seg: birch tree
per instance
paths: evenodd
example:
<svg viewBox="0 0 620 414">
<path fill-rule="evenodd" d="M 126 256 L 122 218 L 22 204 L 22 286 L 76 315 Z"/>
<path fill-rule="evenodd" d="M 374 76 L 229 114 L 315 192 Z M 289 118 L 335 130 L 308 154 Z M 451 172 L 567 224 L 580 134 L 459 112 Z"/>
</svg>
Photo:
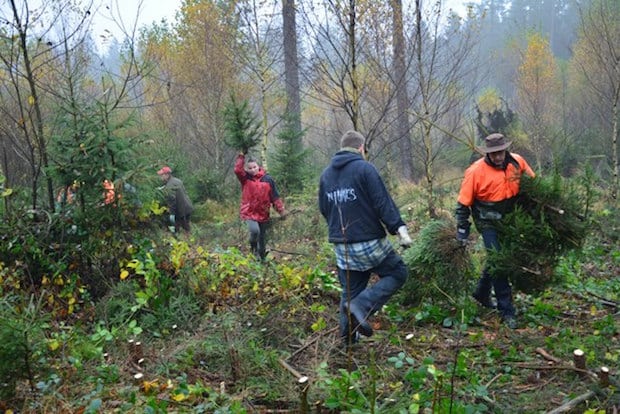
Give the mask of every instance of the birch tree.
<svg viewBox="0 0 620 414">
<path fill-rule="evenodd" d="M 526 48 L 520 51 L 521 61 L 518 68 L 517 87 L 518 112 L 524 124 L 524 128 L 530 137 L 530 141 L 538 169 L 552 160 L 558 149 L 555 129 L 558 124 L 558 98 L 561 90 L 558 73 L 558 68 L 550 48 L 549 43 L 541 34 L 535 32 L 528 35 Z"/>
<path fill-rule="evenodd" d="M 571 63 L 576 77 L 577 101 L 588 103 L 582 107 L 589 110 L 593 119 L 598 120 L 600 125 L 604 125 L 603 133 L 608 137 L 604 150 L 609 160 L 612 178 L 610 188 L 611 199 L 617 200 L 619 188 L 619 169 L 618 142 L 620 114 L 620 2 L 612 0 L 595 0 L 588 9 L 581 12 L 581 25 L 573 59 Z"/>
<path fill-rule="evenodd" d="M 52 177 L 45 172 L 50 168 L 48 113 L 45 108 L 51 102 L 50 91 L 55 90 L 51 85 L 43 85 L 44 74 L 55 65 L 62 65 L 63 60 L 72 49 L 83 42 L 90 17 L 88 6 L 81 10 L 74 8 L 70 1 L 60 1 L 49 3 L 38 9 L 34 9 L 31 2 L 10 0 L 8 6 L 1 9 L 0 21 L 4 23 L 4 29 L 0 34 L 0 60 L 2 64 L 0 78 L 0 97 L 2 101 L 0 110 L 9 122 L 2 124 L 2 134 L 8 139 L 3 145 L 3 168 L 9 187 L 18 184 L 30 187 L 30 205 L 34 211 L 43 206 L 53 210 L 54 204 L 54 191 Z M 39 195 L 43 195 L 44 203 L 39 202 Z M 76 19 L 70 22 L 69 15 Z M 15 153 L 18 159 L 12 159 Z"/>
</svg>

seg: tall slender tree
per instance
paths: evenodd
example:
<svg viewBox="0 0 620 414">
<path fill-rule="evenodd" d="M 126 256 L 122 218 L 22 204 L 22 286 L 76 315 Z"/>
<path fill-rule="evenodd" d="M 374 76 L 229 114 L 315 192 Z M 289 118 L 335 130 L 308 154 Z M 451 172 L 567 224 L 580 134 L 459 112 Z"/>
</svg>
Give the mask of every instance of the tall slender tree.
<svg viewBox="0 0 620 414">
<path fill-rule="evenodd" d="M 557 150 L 557 139 L 555 131 L 558 124 L 558 109 L 557 102 L 561 91 L 558 73 L 558 67 L 550 48 L 548 40 L 536 31 L 527 35 L 527 43 L 524 49 L 519 51 L 521 59 L 518 69 L 517 85 L 518 112 L 524 125 L 524 129 L 530 136 L 530 143 L 535 156 L 538 169 L 547 163 L 552 162 Z"/>
<path fill-rule="evenodd" d="M 397 138 L 399 146 L 400 160 L 400 169 L 402 178 L 409 180 L 413 180 L 414 176 L 414 168 L 411 139 L 410 135 L 409 108 L 409 99 L 407 79 L 408 79 L 407 70 L 406 49 L 403 25 L 403 9 L 402 0 L 391 0 L 393 23 L 393 48 L 394 58 L 393 62 L 394 72 L 394 86 L 396 93 L 396 129 L 398 136 Z"/>
<path fill-rule="evenodd" d="M 5 171 L 5 176 L 12 180 L 22 176 L 27 177 L 26 182 L 18 183 L 30 187 L 31 207 L 36 210 L 40 207 L 54 208 L 54 196 L 52 176 L 44 174 L 50 166 L 48 117 L 45 108 L 50 103 L 54 88 L 43 83 L 44 73 L 56 64 L 62 65 L 62 59 L 73 52 L 73 48 L 83 42 L 90 14 L 75 8 L 69 0 L 44 5 L 38 13 L 34 13 L 31 2 L 18 2 L 10 0 L 7 7 L 0 9 L 1 18 L 6 24 L 0 34 L 0 57 L 3 72 L 7 75 L 1 77 L 4 105 L 0 109 L 16 128 L 6 128 L 5 135 L 13 138 L 10 154 L 18 154 L 22 161 L 10 164 L 6 160 L 4 167 L 11 165 L 19 171 Z M 69 27 L 68 15 L 76 17 Z M 39 202 L 40 191 L 44 194 L 44 203 Z M 61 35 L 56 37 L 50 34 L 56 29 Z M 23 169 L 23 165 L 27 166 L 27 171 Z"/>
<path fill-rule="evenodd" d="M 297 47 L 297 36 L 296 9 L 295 0 L 282 0 L 283 41 L 284 55 L 284 65 L 285 87 L 287 99 L 286 108 L 286 117 L 292 117 L 295 130 L 301 132 L 301 105 L 299 75 L 299 63 Z"/>
<path fill-rule="evenodd" d="M 612 173 L 612 184 L 609 189 L 612 199 L 617 200 L 620 189 L 619 178 L 619 170 L 618 137 L 620 132 L 620 3 L 615 0 L 594 0 L 588 9 L 581 10 L 581 25 L 579 29 L 579 36 L 575 49 L 574 57 L 571 63 L 576 76 L 575 81 L 577 88 L 577 99 L 588 103 L 585 108 L 592 112 L 592 118 L 597 120 L 596 124 L 604 126 L 603 132 L 609 138 L 606 146 Z"/>
</svg>

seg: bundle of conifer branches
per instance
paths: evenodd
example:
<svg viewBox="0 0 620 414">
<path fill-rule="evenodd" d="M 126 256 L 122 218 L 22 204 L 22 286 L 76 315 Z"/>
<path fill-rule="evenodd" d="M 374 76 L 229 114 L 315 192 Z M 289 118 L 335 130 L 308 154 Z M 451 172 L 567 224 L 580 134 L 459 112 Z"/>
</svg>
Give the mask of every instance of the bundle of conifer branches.
<svg viewBox="0 0 620 414">
<path fill-rule="evenodd" d="M 561 256 L 571 250 L 581 248 L 587 233 L 588 225 L 585 215 L 589 189 L 584 189 L 556 175 L 547 177 L 533 179 L 526 176 L 521 178 L 520 191 L 515 210 L 504 218 L 498 227 L 501 250 L 490 252 L 487 258 L 489 266 L 499 274 L 507 274 L 513 285 L 516 289 L 526 292 L 542 291 L 546 287 L 556 282 L 554 270 Z"/>
<path fill-rule="evenodd" d="M 471 256 L 463 245 L 455 239 L 456 225 L 454 220 L 444 218 L 431 220 L 415 235 L 413 245 L 401 255 L 409 270 L 409 278 L 399 293 L 400 303 L 408 305 L 419 304 L 424 297 L 436 297 L 443 294 L 451 297 L 469 292 L 475 269 L 474 263 Z"/>
</svg>

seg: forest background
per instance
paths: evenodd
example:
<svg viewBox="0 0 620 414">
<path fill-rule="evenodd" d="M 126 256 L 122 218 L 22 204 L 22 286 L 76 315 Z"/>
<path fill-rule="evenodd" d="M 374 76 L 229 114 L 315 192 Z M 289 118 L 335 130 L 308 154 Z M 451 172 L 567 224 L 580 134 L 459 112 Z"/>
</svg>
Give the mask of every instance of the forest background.
<svg viewBox="0 0 620 414">
<path fill-rule="evenodd" d="M 296 387 L 251 379 L 264 369 L 242 365 L 261 356 L 261 363 L 285 360 L 256 337 L 249 339 L 242 334 L 248 311 L 263 322 L 278 313 L 273 300 L 289 304 L 283 322 L 287 327 L 297 320 L 294 336 L 300 341 L 330 337 L 335 283 L 325 230 L 315 205 L 317 177 L 337 148 L 341 134 L 351 128 L 366 135 L 369 158 L 389 184 L 413 233 L 435 218 L 450 218 L 462 172 L 474 157 L 474 148 L 488 132 L 503 131 L 539 174 L 584 183 L 596 197 L 581 200 L 596 219 L 592 246 L 613 286 L 603 285 L 608 305 L 618 296 L 617 211 L 620 78 L 620 5 L 617 1 L 491 0 L 468 4 L 466 16 L 451 14 L 442 1 L 229 1 L 185 0 L 175 18 L 138 29 L 123 18 L 109 22 L 126 35 L 100 55 L 91 33 L 94 2 L 50 1 L 36 7 L 27 0 L 11 0 L 0 8 L 0 111 L 2 208 L 0 266 L 2 280 L 3 394 L 4 408 L 90 410 L 115 407 L 190 410 L 221 408 L 248 410 L 246 403 L 305 407 Z M 238 149 L 231 145 L 231 112 L 257 140 L 252 152 L 275 178 L 292 216 L 275 224 L 271 257 L 284 264 L 263 267 L 245 257 L 245 232 L 236 214 L 240 188 L 231 169 Z M 410 387 L 402 407 L 444 411 L 438 408 L 504 412 L 515 400 L 501 402 L 487 395 L 494 381 L 477 380 L 474 389 L 457 398 L 454 384 L 425 380 L 433 363 L 423 363 L 424 373 L 403 371 Z M 337 410 L 374 409 L 379 397 L 343 398 L 352 383 L 369 385 L 348 362 L 346 374 L 317 360 L 297 362 L 316 376 L 313 389 L 322 405 Z M 156 170 L 166 164 L 183 180 L 195 207 L 192 236 L 178 239 L 169 232 Z M 182 337 L 169 331 L 182 328 L 188 345 L 167 356 L 176 360 L 151 364 L 150 378 L 126 383 L 125 374 L 145 374 L 148 370 L 132 356 L 137 339 L 157 350 L 157 342 Z M 425 302 L 415 311 L 388 313 L 388 319 L 401 328 L 439 318 L 445 323 L 450 311 Z M 590 359 L 598 363 L 618 361 L 617 328 L 609 328 L 612 340 Z M 114 182 L 117 198 L 113 204 L 103 203 L 103 180 Z M 410 362 L 403 347 L 389 355 L 397 371 Z M 561 274 L 578 275 L 584 258 L 570 258 Z M 256 293 L 257 309 L 231 313 Z M 217 346 L 196 339 L 207 332 L 222 334 Z M 607 308 L 602 320 L 615 327 L 617 314 Z M 203 368 L 207 355 L 223 366 Z M 457 370 L 456 357 L 441 368 Z M 385 397 L 386 412 L 399 412 Z M 267 342 L 288 337 L 279 330 Z M 600 402 L 599 408 L 617 404 L 614 399 Z M 448 292 L 455 300 L 467 290 Z M 287 361 L 284 371 L 299 373 Z M 533 404 L 554 402 L 543 396 Z M 229 383 L 233 390 L 210 386 Z M 227 355 L 209 355 L 217 347 Z M 91 384 L 83 389 L 70 387 L 79 383 Z"/>
</svg>

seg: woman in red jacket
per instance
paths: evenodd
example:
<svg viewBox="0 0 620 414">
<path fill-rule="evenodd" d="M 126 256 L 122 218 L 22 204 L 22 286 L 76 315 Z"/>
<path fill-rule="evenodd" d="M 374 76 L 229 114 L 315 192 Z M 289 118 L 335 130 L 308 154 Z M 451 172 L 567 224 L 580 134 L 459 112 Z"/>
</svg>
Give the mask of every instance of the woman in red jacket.
<svg viewBox="0 0 620 414">
<path fill-rule="evenodd" d="M 274 181 L 258 163 L 257 161 L 251 158 L 246 159 L 245 154 L 241 153 L 237 157 L 234 168 L 234 171 L 241 184 L 242 190 L 240 209 L 240 218 L 248 224 L 250 246 L 252 253 L 262 260 L 266 258 L 266 239 L 265 234 L 269 225 L 270 219 L 270 210 L 272 205 L 281 217 L 285 217 L 286 214 L 283 202 L 280 197 Z"/>
</svg>

